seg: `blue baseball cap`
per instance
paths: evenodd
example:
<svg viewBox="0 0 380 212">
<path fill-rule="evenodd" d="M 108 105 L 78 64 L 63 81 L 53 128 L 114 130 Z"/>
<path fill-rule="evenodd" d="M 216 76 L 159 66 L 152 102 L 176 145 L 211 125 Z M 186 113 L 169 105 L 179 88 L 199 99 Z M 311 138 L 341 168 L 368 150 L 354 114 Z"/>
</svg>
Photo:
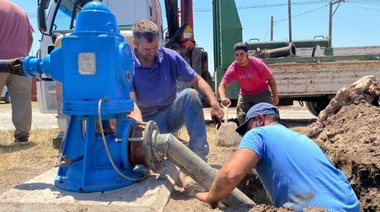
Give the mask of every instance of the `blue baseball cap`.
<svg viewBox="0 0 380 212">
<path fill-rule="evenodd" d="M 280 118 L 279 111 L 275 106 L 269 103 L 262 102 L 264 103 L 260 103 L 256 104 L 250 108 L 246 115 L 245 122 L 238 127 L 235 131 L 241 135 L 243 135 L 246 133 L 247 129 L 247 124 L 250 119 L 254 118 L 260 113 L 263 115 L 275 115 Z"/>
</svg>

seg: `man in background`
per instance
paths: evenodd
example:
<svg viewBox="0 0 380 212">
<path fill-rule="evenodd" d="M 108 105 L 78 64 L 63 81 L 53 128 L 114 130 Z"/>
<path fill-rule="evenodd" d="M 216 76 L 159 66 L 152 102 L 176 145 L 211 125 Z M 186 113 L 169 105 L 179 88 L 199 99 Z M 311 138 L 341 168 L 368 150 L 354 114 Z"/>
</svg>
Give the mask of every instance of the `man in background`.
<svg viewBox="0 0 380 212">
<path fill-rule="evenodd" d="M 7 0 L 0 0 L 0 59 L 12 59 L 27 56 L 30 52 L 33 40 L 32 34 L 34 31 L 30 23 L 26 12 L 17 5 Z M 0 73 L 0 90 L 6 85 L 10 94 L 12 107 L 12 121 L 15 128 L 14 137 L 16 143 L 21 145 L 28 144 L 29 140 L 29 135 L 31 127 L 32 112 L 31 105 L 31 96 L 32 78 L 6 73 Z"/>
<path fill-rule="evenodd" d="M 254 105 L 261 102 L 273 103 L 273 104 L 278 106 L 279 100 L 276 83 L 272 72 L 264 62 L 260 59 L 248 55 L 248 49 L 245 43 L 240 42 L 234 45 L 233 52 L 235 60 L 228 68 L 220 83 L 218 90 L 221 101 L 222 104 L 226 106 L 230 103 L 230 99 L 226 95 L 226 90 L 230 83 L 235 80 L 240 85 L 240 89 L 237 106 L 237 117 L 240 124 L 244 122 L 247 111 Z"/>
</svg>

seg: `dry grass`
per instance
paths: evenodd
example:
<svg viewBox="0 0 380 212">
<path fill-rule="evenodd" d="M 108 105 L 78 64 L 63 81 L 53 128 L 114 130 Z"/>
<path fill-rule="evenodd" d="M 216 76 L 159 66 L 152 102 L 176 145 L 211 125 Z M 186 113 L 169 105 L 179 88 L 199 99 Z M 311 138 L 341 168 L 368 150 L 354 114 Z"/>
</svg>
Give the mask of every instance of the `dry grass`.
<svg viewBox="0 0 380 212">
<path fill-rule="evenodd" d="M 58 129 L 40 129 L 36 130 L 32 130 L 30 138 L 30 144 L 22 146 L 15 144 L 13 136 L 13 130 L 0 131 L 0 170 L 4 170 L 4 168 L 13 168 L 16 164 L 25 163 L 33 163 L 41 161 L 42 158 L 49 157 L 57 153 L 57 152 L 52 146 L 52 140 L 56 135 L 58 133 Z"/>
<path fill-rule="evenodd" d="M 58 132 L 58 129 L 39 129 L 37 130 L 32 130 L 30 137 L 30 144 L 22 146 L 20 146 L 14 143 L 13 130 L 0 130 L 0 186 L 0 193 L 10 189 L 14 186 L 40 174 L 54 167 L 55 156 L 58 151 L 52 147 L 52 140 Z"/>
</svg>

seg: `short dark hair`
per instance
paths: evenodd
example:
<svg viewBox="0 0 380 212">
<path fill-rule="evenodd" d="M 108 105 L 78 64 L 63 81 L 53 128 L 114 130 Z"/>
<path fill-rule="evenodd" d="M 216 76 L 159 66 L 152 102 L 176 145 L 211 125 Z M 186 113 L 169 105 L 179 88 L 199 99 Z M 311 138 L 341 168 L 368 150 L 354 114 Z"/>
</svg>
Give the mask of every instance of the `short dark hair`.
<svg viewBox="0 0 380 212">
<path fill-rule="evenodd" d="M 155 39 L 160 37 L 160 32 L 158 26 L 153 22 L 149 20 L 139 20 L 134 24 L 132 28 L 133 38 L 137 44 L 138 44 L 141 38 L 145 38 L 150 43 L 154 41 Z"/>
<path fill-rule="evenodd" d="M 245 50 L 243 51 L 248 52 L 248 49 L 245 43 L 241 42 L 237 43 L 236 43 L 233 48 L 233 52 L 234 52 L 238 50 Z"/>
<path fill-rule="evenodd" d="M 280 122 L 280 117 L 279 117 L 276 115 L 264 115 L 264 116 L 268 121 L 272 122 L 276 121 L 274 122 Z"/>
</svg>

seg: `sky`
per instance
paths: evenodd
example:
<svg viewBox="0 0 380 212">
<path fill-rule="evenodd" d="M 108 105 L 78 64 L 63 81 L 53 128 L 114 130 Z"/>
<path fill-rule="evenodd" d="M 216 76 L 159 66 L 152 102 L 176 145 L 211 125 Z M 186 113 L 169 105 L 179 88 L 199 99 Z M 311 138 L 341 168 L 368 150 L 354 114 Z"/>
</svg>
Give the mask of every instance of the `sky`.
<svg viewBox="0 0 380 212">
<path fill-rule="evenodd" d="M 291 12 L 292 40 L 307 40 L 312 39 L 316 36 L 328 37 L 329 19 L 329 0 L 235 0 L 243 30 L 243 41 L 247 41 L 251 39 L 257 39 L 260 41 L 270 41 L 270 24 L 271 16 L 273 16 L 274 22 L 273 35 L 274 41 L 285 41 L 289 40 L 289 36 L 288 3 L 291 2 Z M 334 14 L 332 20 L 332 47 L 376 46 L 380 46 L 380 0 L 346 0 L 342 3 L 333 5 Z M 194 32 L 195 40 L 197 45 L 204 48 L 208 52 L 209 58 L 210 72 L 213 72 L 213 65 L 212 0 L 193 0 Z M 25 10 L 35 31 L 33 35 L 34 39 L 31 55 L 35 55 L 39 47 L 39 41 L 42 34 L 38 31 L 37 20 L 37 0 L 10 0 Z M 163 19 L 164 25 L 166 25 L 164 0 L 160 0 L 163 13 Z M 339 2 L 339 0 L 331 0 L 333 2 Z"/>
</svg>

